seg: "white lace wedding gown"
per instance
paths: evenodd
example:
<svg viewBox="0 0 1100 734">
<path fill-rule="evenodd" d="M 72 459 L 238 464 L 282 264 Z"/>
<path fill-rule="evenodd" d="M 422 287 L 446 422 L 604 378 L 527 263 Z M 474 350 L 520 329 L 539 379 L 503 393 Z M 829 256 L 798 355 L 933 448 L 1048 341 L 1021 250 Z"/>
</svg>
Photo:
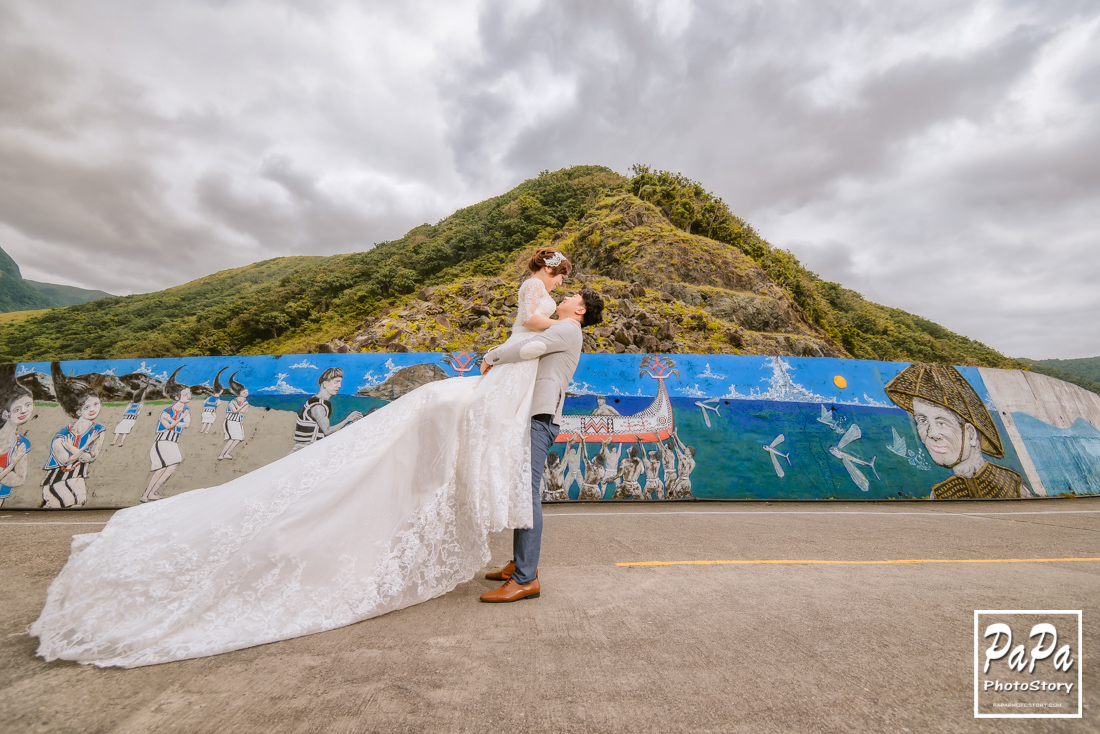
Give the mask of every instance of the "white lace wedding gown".
<svg viewBox="0 0 1100 734">
<path fill-rule="evenodd" d="M 488 533 L 531 524 L 529 411 L 537 360 L 494 368 L 485 376 L 453 378 L 426 384 L 317 443 L 221 486 L 196 490 L 117 512 L 100 533 L 74 536 L 69 561 L 49 588 L 44 610 L 29 631 L 40 639 L 38 654 L 49 661 L 59 658 L 100 666 L 133 667 L 205 656 L 336 628 L 443 595 L 471 578 L 489 562 Z M 512 340 L 532 336 L 521 324 L 534 312 L 549 317 L 556 307 L 540 281 L 531 277 L 520 289 L 520 305 Z"/>
</svg>

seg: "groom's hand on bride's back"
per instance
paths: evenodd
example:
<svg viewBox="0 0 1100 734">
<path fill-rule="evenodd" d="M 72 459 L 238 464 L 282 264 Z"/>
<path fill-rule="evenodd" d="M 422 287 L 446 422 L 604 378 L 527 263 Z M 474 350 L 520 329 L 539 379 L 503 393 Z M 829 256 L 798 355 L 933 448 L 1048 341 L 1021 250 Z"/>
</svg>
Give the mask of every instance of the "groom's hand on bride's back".
<svg viewBox="0 0 1100 734">
<path fill-rule="evenodd" d="M 483 360 L 480 365 L 480 371 L 483 376 L 493 367 Z"/>
</svg>

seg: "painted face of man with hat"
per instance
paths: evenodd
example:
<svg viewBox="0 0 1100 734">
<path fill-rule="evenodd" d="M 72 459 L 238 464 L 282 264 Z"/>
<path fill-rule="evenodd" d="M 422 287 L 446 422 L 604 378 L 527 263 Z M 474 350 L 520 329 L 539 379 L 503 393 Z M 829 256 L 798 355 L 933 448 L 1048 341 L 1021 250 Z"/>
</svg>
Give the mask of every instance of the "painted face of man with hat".
<svg viewBox="0 0 1100 734">
<path fill-rule="evenodd" d="M 1005 454 L 999 432 L 988 410 L 974 389 L 953 366 L 935 364 L 911 364 L 885 386 L 885 392 L 895 404 L 912 414 L 918 436 L 933 461 L 938 465 L 952 470 L 954 476 L 932 487 L 931 499 L 1002 498 L 1026 496 L 1031 494 L 1020 476 L 1012 469 L 989 463 L 984 455 L 1003 458 Z"/>
<path fill-rule="evenodd" d="M 955 469 L 960 476 L 974 476 L 986 462 L 982 454 L 980 440 L 977 429 L 952 410 L 920 398 L 913 397 L 912 412 L 919 437 L 934 462 L 941 466 Z"/>
</svg>

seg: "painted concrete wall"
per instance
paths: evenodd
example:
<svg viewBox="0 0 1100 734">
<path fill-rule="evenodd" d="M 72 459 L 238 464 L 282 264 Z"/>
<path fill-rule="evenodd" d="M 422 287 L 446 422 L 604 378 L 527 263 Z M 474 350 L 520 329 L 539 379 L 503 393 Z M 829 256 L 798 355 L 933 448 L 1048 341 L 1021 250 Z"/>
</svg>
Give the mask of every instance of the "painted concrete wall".
<svg viewBox="0 0 1100 734">
<path fill-rule="evenodd" d="M 1100 494 L 1100 415 L 1100 396 L 1071 384 L 1041 374 L 981 368 L 979 372 L 1000 415 L 1007 433 L 1016 448 L 1031 485 L 1044 494 Z"/>
<path fill-rule="evenodd" d="M 549 461 L 544 498 L 550 502 L 583 499 L 887 499 L 1038 496 L 1100 493 L 1100 397 L 1069 384 L 1035 374 L 1001 370 L 848 360 L 697 355 L 599 355 L 583 355 L 566 403 L 566 419 Z M 321 394 L 332 426 L 367 413 L 423 383 L 446 378 L 475 379 L 479 355 L 409 353 L 306 355 L 27 363 L 0 369 L 0 475 L 4 509 L 50 506 L 114 507 L 132 505 L 149 495 L 164 496 L 223 483 L 309 444 L 303 437 L 302 406 L 322 390 L 318 379 L 334 368 L 342 371 L 332 396 Z"/>
</svg>

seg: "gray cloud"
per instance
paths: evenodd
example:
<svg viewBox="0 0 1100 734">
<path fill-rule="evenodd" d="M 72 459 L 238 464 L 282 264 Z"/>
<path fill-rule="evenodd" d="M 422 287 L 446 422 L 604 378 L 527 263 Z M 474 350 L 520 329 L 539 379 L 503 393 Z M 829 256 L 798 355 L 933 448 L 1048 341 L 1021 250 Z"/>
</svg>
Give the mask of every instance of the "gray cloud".
<svg viewBox="0 0 1100 734">
<path fill-rule="evenodd" d="M 125 293 L 173 285 L 218 269 L 285 254 L 324 254 L 359 250 L 504 190 L 546 168 L 598 162 L 624 172 L 636 161 L 683 172 L 713 189 L 775 245 L 791 249 L 813 269 L 878 301 L 921 314 L 1010 354 L 1037 357 L 1091 356 L 1100 353 L 1099 292 L 1100 128 L 1100 12 L 1089 2 L 923 3 L 895 6 L 799 1 L 751 4 L 710 1 L 405 3 L 375 8 L 338 0 L 322 3 L 233 1 L 147 6 L 110 0 L 95 4 L 58 0 L 46 6 L 26 0 L 0 8 L 0 240 L 29 277 Z"/>
</svg>

